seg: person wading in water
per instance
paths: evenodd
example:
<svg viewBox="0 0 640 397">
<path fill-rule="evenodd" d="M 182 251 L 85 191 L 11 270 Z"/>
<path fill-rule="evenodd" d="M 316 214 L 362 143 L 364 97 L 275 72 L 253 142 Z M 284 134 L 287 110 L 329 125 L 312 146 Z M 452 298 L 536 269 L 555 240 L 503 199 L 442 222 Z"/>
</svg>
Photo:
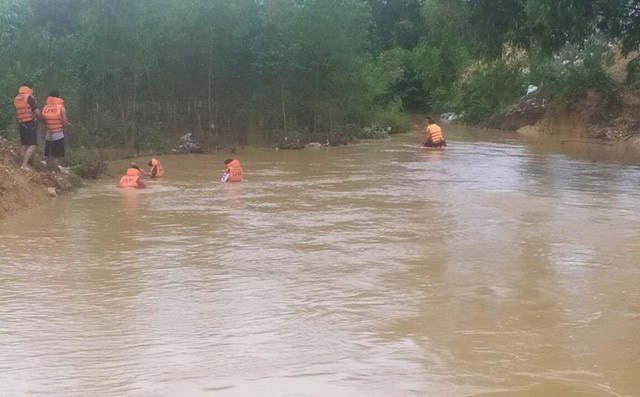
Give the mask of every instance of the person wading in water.
<svg viewBox="0 0 640 397">
<path fill-rule="evenodd" d="M 441 127 L 439 127 L 431 117 L 426 117 L 427 125 L 426 132 L 427 136 L 425 140 L 423 141 L 422 146 L 427 147 L 435 147 L 433 148 L 447 147 L 446 141 L 443 134 Z"/>
</svg>

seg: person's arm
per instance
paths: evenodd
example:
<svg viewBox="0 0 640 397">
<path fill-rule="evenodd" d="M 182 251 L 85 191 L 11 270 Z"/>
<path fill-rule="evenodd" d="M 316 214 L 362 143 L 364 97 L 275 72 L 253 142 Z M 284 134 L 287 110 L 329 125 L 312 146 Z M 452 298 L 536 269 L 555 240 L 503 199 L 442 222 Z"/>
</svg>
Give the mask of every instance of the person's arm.
<svg viewBox="0 0 640 397">
<path fill-rule="evenodd" d="M 64 128 L 65 126 L 66 128 L 69 124 L 66 113 L 66 110 L 63 106 L 61 109 L 61 115 Z"/>
<path fill-rule="evenodd" d="M 33 114 L 39 119 L 41 119 L 41 113 L 39 109 L 38 108 L 36 99 L 32 96 L 29 96 L 28 99 L 28 103 L 30 107 Z"/>
<path fill-rule="evenodd" d="M 428 125 L 425 129 L 425 135 L 426 135 L 422 141 L 422 143 L 423 145 L 428 142 L 429 142 L 431 137 L 430 130 L 429 126 Z"/>
</svg>

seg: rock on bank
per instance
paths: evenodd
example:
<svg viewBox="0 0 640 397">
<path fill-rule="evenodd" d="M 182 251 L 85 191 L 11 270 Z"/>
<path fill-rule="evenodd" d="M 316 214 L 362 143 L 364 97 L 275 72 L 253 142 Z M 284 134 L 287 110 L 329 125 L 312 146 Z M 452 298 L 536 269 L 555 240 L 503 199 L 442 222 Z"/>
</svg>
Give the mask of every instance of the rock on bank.
<svg viewBox="0 0 640 397">
<path fill-rule="evenodd" d="M 48 172 L 38 172 L 34 170 L 23 170 L 19 168 L 18 150 L 7 140 L 0 138 L 0 220 L 24 210 L 44 204 L 57 194 L 68 192 L 72 187 L 69 181 L 70 174 L 63 172 L 59 174 L 55 174 Z"/>
</svg>

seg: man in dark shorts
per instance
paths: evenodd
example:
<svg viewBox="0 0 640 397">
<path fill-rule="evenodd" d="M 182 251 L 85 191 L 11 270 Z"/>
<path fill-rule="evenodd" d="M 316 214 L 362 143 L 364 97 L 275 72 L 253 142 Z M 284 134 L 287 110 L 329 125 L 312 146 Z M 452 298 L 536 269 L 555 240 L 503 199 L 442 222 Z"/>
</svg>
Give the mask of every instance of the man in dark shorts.
<svg viewBox="0 0 640 397">
<path fill-rule="evenodd" d="M 50 93 L 42 112 L 42 116 L 45 122 L 47 131 L 45 138 L 45 155 L 47 159 L 49 170 L 57 172 L 59 169 L 59 159 L 64 157 L 65 152 L 64 139 L 64 129 L 68 124 L 66 112 L 64 105 L 64 101 L 61 99 L 58 91 L 55 90 Z"/>
<path fill-rule="evenodd" d="M 28 169 L 28 164 L 37 146 L 37 118 L 41 117 L 36 101 L 33 95 L 33 84 L 30 82 L 25 82 L 20 88 L 18 94 L 14 100 L 14 105 L 18 122 L 18 128 L 21 142 L 20 151 L 22 161 L 21 168 Z"/>
</svg>

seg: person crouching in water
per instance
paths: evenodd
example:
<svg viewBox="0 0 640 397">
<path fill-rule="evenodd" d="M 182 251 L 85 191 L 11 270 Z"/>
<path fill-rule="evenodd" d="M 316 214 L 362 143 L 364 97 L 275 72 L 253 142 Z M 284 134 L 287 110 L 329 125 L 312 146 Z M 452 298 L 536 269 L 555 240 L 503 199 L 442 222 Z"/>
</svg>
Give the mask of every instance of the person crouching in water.
<svg viewBox="0 0 640 397">
<path fill-rule="evenodd" d="M 45 138 L 45 147 L 44 154 L 47 160 L 49 170 L 59 172 L 59 159 L 64 157 L 65 153 L 64 134 L 64 130 L 68 124 L 66 109 L 58 91 L 52 90 L 46 101 L 46 105 L 42 111 L 42 116 L 45 121 L 47 131 Z"/>
<path fill-rule="evenodd" d="M 427 126 L 426 130 L 427 136 L 425 140 L 423 141 L 422 146 L 427 147 L 436 147 L 434 148 L 443 147 L 447 147 L 446 141 L 443 134 L 441 127 L 439 127 L 431 117 L 427 117 Z"/>
<path fill-rule="evenodd" d="M 131 163 L 126 173 L 120 180 L 118 184 L 118 188 L 133 188 L 140 189 L 145 188 L 145 184 L 141 180 L 143 174 L 146 174 L 146 172 L 142 171 L 136 163 Z"/>
<path fill-rule="evenodd" d="M 162 177 L 164 176 L 164 171 L 162 166 L 158 160 L 154 158 L 153 158 L 149 161 L 148 166 L 150 167 L 149 174 L 151 178 Z"/>
<path fill-rule="evenodd" d="M 222 178 L 222 182 L 242 182 L 244 174 L 243 170 L 238 160 L 233 159 L 229 158 L 224 162 L 227 168 L 224 173 Z"/>
</svg>

